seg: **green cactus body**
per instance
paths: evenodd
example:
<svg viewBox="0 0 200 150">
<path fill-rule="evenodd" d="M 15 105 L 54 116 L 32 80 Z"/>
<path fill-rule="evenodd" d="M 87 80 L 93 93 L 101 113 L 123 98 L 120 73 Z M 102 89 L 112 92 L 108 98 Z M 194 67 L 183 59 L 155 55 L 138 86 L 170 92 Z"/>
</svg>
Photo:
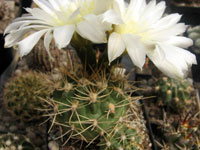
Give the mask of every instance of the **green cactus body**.
<svg viewBox="0 0 200 150">
<path fill-rule="evenodd" d="M 158 99 L 162 100 L 162 103 L 167 106 L 171 108 L 175 111 L 182 111 L 182 110 L 187 104 L 190 100 L 191 96 L 190 97 L 190 93 L 192 89 L 191 87 L 190 87 L 188 82 L 183 80 L 181 81 L 172 79 L 165 77 L 163 77 L 157 81 L 155 90 L 158 96 Z"/>
<path fill-rule="evenodd" d="M 18 135 L 12 134 L 8 133 L 10 134 L 6 134 L 0 135 L 0 150 L 35 150 L 35 146 L 31 143 L 29 139 L 22 135 Z"/>
<path fill-rule="evenodd" d="M 187 32 L 189 38 L 191 38 L 194 42 L 194 49 L 193 47 L 194 52 L 199 54 L 200 52 L 200 26 L 196 26 L 194 27 L 190 27 Z"/>
<path fill-rule="evenodd" d="M 54 105 L 54 115 L 53 124 L 63 127 L 63 135 L 68 135 L 66 142 L 71 138 L 74 139 L 83 140 L 89 144 L 94 143 L 99 143 L 96 141 L 100 140 L 99 146 L 103 149 L 112 150 L 116 149 L 123 150 L 135 150 L 141 148 L 140 139 L 138 133 L 130 124 L 130 120 L 127 118 L 133 114 L 128 114 L 131 109 L 134 102 L 132 97 L 125 92 L 125 84 L 128 84 L 124 78 L 118 79 L 113 76 L 115 75 L 110 75 L 102 77 L 102 74 L 98 72 L 90 76 L 82 75 L 76 75 L 68 74 L 61 89 L 58 89 L 53 93 L 52 98 L 52 102 Z M 138 100 L 139 98 L 134 99 Z"/>
<path fill-rule="evenodd" d="M 48 99 L 47 98 L 53 90 L 53 85 L 51 81 L 48 76 L 42 73 L 30 71 L 28 72 L 20 74 L 22 75 L 17 75 L 11 78 L 6 85 L 4 91 L 4 96 L 5 102 L 4 102 L 9 112 L 17 119 L 19 119 L 23 121 L 28 121 L 37 120 L 41 118 L 42 116 L 42 111 L 37 109 L 44 109 L 46 105 L 44 104 L 46 103 L 44 99 Z"/>
</svg>

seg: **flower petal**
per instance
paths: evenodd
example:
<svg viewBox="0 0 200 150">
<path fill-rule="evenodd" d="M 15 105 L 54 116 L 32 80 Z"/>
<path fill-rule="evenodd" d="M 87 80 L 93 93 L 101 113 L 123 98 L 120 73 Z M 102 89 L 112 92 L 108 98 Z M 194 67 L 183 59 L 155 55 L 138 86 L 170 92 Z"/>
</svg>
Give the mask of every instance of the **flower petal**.
<svg viewBox="0 0 200 150">
<path fill-rule="evenodd" d="M 166 5 L 164 1 L 159 2 L 161 3 L 156 4 L 156 0 L 151 0 L 153 1 L 150 1 L 147 5 L 145 9 L 141 15 L 140 20 L 140 22 L 145 22 L 149 24 L 150 25 L 151 25 L 157 22 L 163 15 L 166 8 Z"/>
<path fill-rule="evenodd" d="M 11 33 L 7 35 L 6 35 L 5 39 L 5 43 L 4 47 L 10 47 L 14 46 L 17 42 L 21 41 L 23 37 L 26 33 L 30 31 L 30 29 L 22 29 L 24 30 L 19 30 Z"/>
<path fill-rule="evenodd" d="M 146 5 L 146 0 L 131 0 L 127 11 L 126 18 L 127 19 L 129 19 L 130 16 L 128 15 L 133 15 L 135 21 L 137 21 L 145 9 Z"/>
<path fill-rule="evenodd" d="M 110 0 L 96 0 L 95 3 L 95 7 L 94 14 L 98 15 L 99 14 L 103 13 L 108 10 L 111 6 L 112 5 L 112 1 Z"/>
<path fill-rule="evenodd" d="M 152 31 L 152 39 L 153 39 L 160 42 L 162 41 L 162 42 L 167 40 L 172 36 L 176 36 L 181 34 L 185 32 L 187 27 L 186 25 L 182 23 L 177 23 L 179 24 L 175 24 L 172 26 L 167 27 L 169 28 L 164 29 L 160 28 L 153 30 Z"/>
<path fill-rule="evenodd" d="M 140 68 L 141 70 L 145 62 L 146 58 L 146 51 L 144 45 L 141 43 L 140 38 L 134 35 L 130 34 L 123 34 L 122 36 L 126 46 L 127 51 L 130 57 L 134 64 Z"/>
<path fill-rule="evenodd" d="M 176 13 L 172 14 L 171 14 L 164 17 L 158 21 L 154 24 L 153 23 L 153 28 L 165 29 L 170 27 L 174 25 L 175 24 L 177 24 L 180 20 L 182 16 L 180 14 Z"/>
<path fill-rule="evenodd" d="M 120 14 L 122 15 L 120 16 L 124 16 L 125 14 L 126 6 L 125 5 L 125 1 L 123 0 L 115 0 L 113 4 L 113 7 L 116 12 Z"/>
<path fill-rule="evenodd" d="M 60 6 L 57 0 L 48 0 L 54 9 L 58 11 L 60 10 Z"/>
<path fill-rule="evenodd" d="M 106 22 L 113 24 L 117 24 L 115 25 L 119 24 L 123 24 L 123 21 L 119 15 L 113 10 L 109 10 L 107 11 L 104 13 L 103 13 L 101 17 L 102 17 L 102 21 L 105 22 Z"/>
<path fill-rule="evenodd" d="M 167 41 L 164 43 L 172 45 L 183 48 L 187 48 L 193 45 L 193 40 L 192 39 L 180 36 L 173 36 L 171 37 L 170 37 L 168 41 Z"/>
<path fill-rule="evenodd" d="M 39 7 L 49 14 L 53 15 L 54 14 L 53 9 L 49 2 L 45 0 L 33 0 Z"/>
<path fill-rule="evenodd" d="M 9 24 L 4 31 L 4 35 L 12 31 L 17 30 L 20 26 L 24 24 L 24 22 L 15 22 L 10 24 Z"/>
<path fill-rule="evenodd" d="M 52 33 L 51 35 L 51 30 L 50 30 L 45 34 L 44 41 L 44 45 L 46 50 L 49 55 L 50 57 L 51 55 L 51 54 L 49 50 L 49 47 L 53 37 Z"/>
<path fill-rule="evenodd" d="M 163 44 L 158 44 L 160 45 L 157 45 L 155 50 L 151 51 L 148 50 L 147 53 L 148 56 L 153 62 L 163 73 L 172 78 L 178 79 L 183 78 L 185 77 L 189 67 L 193 64 L 196 64 L 196 59 L 194 55 L 188 51 L 185 50 L 174 46 L 171 46 Z"/>
<path fill-rule="evenodd" d="M 33 48 L 45 32 L 47 32 L 47 30 L 43 30 L 36 32 L 27 37 L 18 43 L 19 48 L 20 52 L 20 56 L 23 57 L 23 56 L 28 54 Z"/>
<path fill-rule="evenodd" d="M 53 34 L 53 38 L 54 36 L 55 41 L 58 46 L 59 49 L 66 47 L 70 42 L 73 35 L 75 31 L 75 26 L 73 25 L 66 25 L 68 26 L 63 26 L 55 28 Z"/>
<path fill-rule="evenodd" d="M 31 14 L 33 14 L 31 15 L 41 21 L 44 21 L 45 24 L 49 24 L 54 25 L 56 21 L 56 19 L 52 16 L 44 11 L 38 8 L 32 8 L 34 9 L 28 8 L 26 8 L 26 11 L 30 13 Z"/>
<path fill-rule="evenodd" d="M 105 31 L 106 33 L 106 24 L 102 24 L 99 17 L 94 15 L 89 15 L 85 16 L 85 21 L 80 22 L 77 26 L 77 31 L 82 37 L 87 39 L 95 43 L 105 43 L 107 40 L 106 35 Z"/>
<path fill-rule="evenodd" d="M 121 39 L 121 35 L 114 32 L 110 35 L 108 43 L 108 55 L 109 63 L 110 63 L 118 57 L 124 52 L 125 48 L 125 44 L 122 38 Z"/>
</svg>

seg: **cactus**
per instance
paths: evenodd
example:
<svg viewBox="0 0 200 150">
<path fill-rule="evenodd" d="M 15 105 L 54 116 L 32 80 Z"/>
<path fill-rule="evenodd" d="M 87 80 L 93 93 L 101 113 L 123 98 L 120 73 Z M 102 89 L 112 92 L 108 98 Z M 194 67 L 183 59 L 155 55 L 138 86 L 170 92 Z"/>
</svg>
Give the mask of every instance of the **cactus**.
<svg viewBox="0 0 200 150">
<path fill-rule="evenodd" d="M 45 101 L 41 99 L 47 99 L 47 98 L 53 90 L 53 85 L 51 80 L 50 80 L 48 75 L 42 73 L 30 71 L 28 71 L 28 72 L 17 75 L 11 78 L 6 85 L 4 90 L 4 94 L 5 104 L 8 110 L 14 117 L 23 121 L 28 121 L 37 120 L 41 118 L 42 116 L 42 111 L 37 109 L 44 109 L 46 105 L 45 106 Z"/>
<path fill-rule="evenodd" d="M 156 81 L 155 92 L 158 97 L 159 101 L 160 102 L 165 106 L 169 107 L 170 108 L 174 111 L 177 112 L 181 112 L 184 108 L 186 105 L 191 104 L 191 96 L 190 92 L 192 91 L 192 88 L 187 81 L 183 80 L 179 81 L 165 77 L 158 79 L 157 83 Z"/>
<path fill-rule="evenodd" d="M 10 134 L 6 134 L 0 135 L 0 150 L 35 150 L 35 146 L 31 143 L 29 139 L 22 135 L 17 135 L 9 133 Z"/>
<path fill-rule="evenodd" d="M 194 27 L 190 27 L 187 32 L 189 38 L 191 38 L 194 42 L 194 51 L 198 53 L 200 53 L 200 26 L 196 26 Z"/>
<path fill-rule="evenodd" d="M 106 71 L 95 71 L 92 75 L 87 75 L 79 72 L 79 74 L 74 74 L 66 72 L 64 80 L 62 80 L 62 87 L 57 89 L 53 94 L 51 100 L 53 108 L 52 107 L 53 112 L 48 115 L 52 118 L 52 125 L 57 125 L 63 128 L 63 132 L 61 137 L 68 135 L 65 144 L 71 139 L 75 139 L 84 141 L 88 143 L 89 146 L 92 143 L 96 143 L 101 149 L 110 150 L 122 150 L 124 149 L 129 150 L 133 150 L 142 149 L 144 138 L 146 141 L 146 135 L 143 131 L 144 126 L 139 126 L 142 124 L 140 119 L 135 127 L 132 119 L 137 119 L 138 117 L 141 119 L 140 113 L 136 112 L 137 109 L 140 108 L 138 101 L 141 97 L 132 97 L 130 96 L 132 88 L 126 79 L 118 73 L 113 75 L 113 73 L 106 73 Z M 128 95 L 127 89 L 129 91 Z"/>
</svg>

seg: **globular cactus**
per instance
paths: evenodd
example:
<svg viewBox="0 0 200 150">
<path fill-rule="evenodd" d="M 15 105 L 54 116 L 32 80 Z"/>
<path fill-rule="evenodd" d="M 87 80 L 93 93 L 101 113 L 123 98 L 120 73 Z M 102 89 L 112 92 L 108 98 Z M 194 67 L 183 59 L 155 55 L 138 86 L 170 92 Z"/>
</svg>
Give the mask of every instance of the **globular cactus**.
<svg viewBox="0 0 200 150">
<path fill-rule="evenodd" d="M 66 143 L 71 139 L 75 139 L 85 141 L 89 145 L 92 143 L 96 143 L 103 150 L 136 150 L 143 149 L 144 141 L 148 141 L 148 137 L 143 129 L 145 129 L 144 121 L 142 124 L 141 113 L 135 111 L 140 108 L 138 101 L 141 97 L 131 97 L 130 95 L 133 91 L 132 87 L 124 77 L 119 74 L 118 75 L 111 73 L 106 73 L 106 71 L 101 71 L 99 70 L 88 76 L 84 73 L 74 74 L 66 72 L 65 77 L 61 83 L 61 88 L 58 88 L 53 94 L 51 99 L 53 110 L 49 115 L 52 119 L 52 125 L 57 125 L 63 128 L 63 133 L 60 137 L 67 136 Z M 133 123 L 132 119 L 137 120 L 138 124 L 137 125 Z M 138 122 L 137 118 L 141 118 Z"/>
<path fill-rule="evenodd" d="M 172 79 L 165 77 L 158 79 L 157 83 L 156 81 L 155 92 L 156 94 L 158 99 L 161 104 L 170 108 L 174 111 L 176 112 L 180 112 L 184 109 L 186 105 L 191 104 L 191 94 L 192 88 L 187 81 L 183 80 L 180 80 L 182 81 Z"/>
<path fill-rule="evenodd" d="M 28 138 L 22 135 L 17 135 L 9 133 L 10 134 L 6 134 L 0 135 L 0 150 L 35 150 L 35 146 L 32 144 Z"/>
<path fill-rule="evenodd" d="M 200 53 L 200 26 L 196 26 L 194 27 L 190 27 L 187 31 L 188 37 L 192 39 L 194 42 L 194 46 L 195 52 Z"/>
<path fill-rule="evenodd" d="M 7 83 L 4 90 L 5 107 L 6 106 L 8 111 L 17 119 L 19 119 L 23 121 L 28 121 L 37 120 L 41 118 L 42 118 L 42 111 L 38 109 L 44 109 L 46 105 L 44 104 L 46 103 L 44 99 L 46 99 L 50 95 L 53 90 L 53 84 L 48 75 L 42 73 L 31 71 L 29 71 L 15 76 L 10 79 Z"/>
</svg>

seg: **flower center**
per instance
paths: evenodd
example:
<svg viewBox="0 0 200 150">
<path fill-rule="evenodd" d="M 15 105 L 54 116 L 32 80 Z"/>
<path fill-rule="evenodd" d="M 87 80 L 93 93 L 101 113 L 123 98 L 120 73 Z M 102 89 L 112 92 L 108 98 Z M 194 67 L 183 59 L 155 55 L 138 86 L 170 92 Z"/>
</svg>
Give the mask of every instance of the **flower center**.
<svg viewBox="0 0 200 150">
<path fill-rule="evenodd" d="M 116 25 L 115 24 L 114 31 L 120 34 L 133 34 L 138 36 L 141 37 L 142 40 L 148 39 L 150 35 L 150 33 L 147 28 L 145 24 L 143 24 L 136 22 L 132 20 L 130 20 L 126 22 L 124 23 L 126 24 Z"/>
<path fill-rule="evenodd" d="M 95 1 L 93 0 L 79 0 L 77 1 L 71 2 L 65 6 L 62 6 L 61 10 L 56 12 L 54 15 L 55 20 L 56 18 L 56 23 L 58 26 L 60 25 L 75 24 L 81 22 L 83 20 L 83 16 L 93 13 L 95 8 Z M 77 10 L 77 14 L 75 13 Z"/>
</svg>

